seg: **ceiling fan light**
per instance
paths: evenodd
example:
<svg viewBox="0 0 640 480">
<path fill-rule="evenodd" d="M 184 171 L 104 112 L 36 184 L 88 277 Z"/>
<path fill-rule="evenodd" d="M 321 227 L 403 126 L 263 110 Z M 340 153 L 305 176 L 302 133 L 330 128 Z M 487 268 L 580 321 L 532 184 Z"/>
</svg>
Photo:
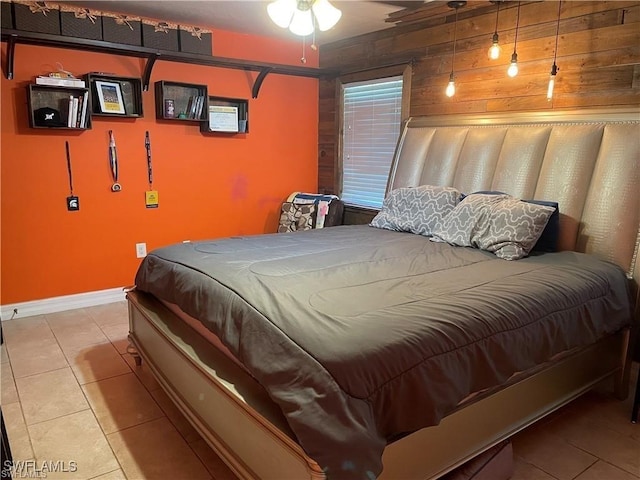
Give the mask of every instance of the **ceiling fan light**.
<svg viewBox="0 0 640 480">
<path fill-rule="evenodd" d="M 327 0 L 314 0 L 312 7 L 313 13 L 315 16 L 319 30 L 326 31 L 335 26 L 341 17 L 342 11 L 335 7 Z"/>
<path fill-rule="evenodd" d="M 306 36 L 311 34 L 314 30 L 313 20 L 312 16 L 312 12 L 310 9 L 304 10 L 296 9 L 293 15 L 293 17 L 289 26 L 289 30 L 293 33 L 300 36 Z"/>
<path fill-rule="evenodd" d="M 275 24 L 282 28 L 287 28 L 290 24 L 295 11 L 296 11 L 297 1 L 295 0 L 277 0 L 268 4 L 267 9 L 268 15 Z"/>
</svg>

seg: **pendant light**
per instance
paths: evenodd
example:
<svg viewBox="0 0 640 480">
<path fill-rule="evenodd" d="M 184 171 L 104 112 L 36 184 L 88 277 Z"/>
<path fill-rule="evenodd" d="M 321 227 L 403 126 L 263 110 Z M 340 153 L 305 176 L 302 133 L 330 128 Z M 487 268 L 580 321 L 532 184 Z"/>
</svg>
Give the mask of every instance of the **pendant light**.
<svg viewBox="0 0 640 480">
<path fill-rule="evenodd" d="M 445 93 L 447 97 L 453 97 L 455 94 L 455 83 L 454 68 L 456 45 L 457 26 L 458 10 L 459 8 L 465 6 L 467 2 L 465 1 L 449 1 L 447 4 L 449 8 L 454 8 L 455 10 L 454 35 L 453 44 L 452 67 L 448 84 L 446 88 Z"/>
<path fill-rule="evenodd" d="M 498 23 L 500 4 L 502 0 L 491 0 L 491 2 L 496 4 L 497 6 L 496 20 L 495 29 L 492 39 L 492 44 L 488 51 L 488 57 L 490 60 L 494 60 L 498 59 L 501 53 L 501 48 L 499 44 Z"/>
<path fill-rule="evenodd" d="M 554 58 L 549 80 L 548 88 L 547 93 L 547 100 L 551 101 L 553 97 L 553 93 L 557 71 L 559 70 L 556 64 L 557 52 L 558 48 L 559 28 L 561 9 L 561 5 L 562 1 L 560 0 L 558 4 L 558 10 L 557 23 L 555 44 L 554 53 Z"/>
<path fill-rule="evenodd" d="M 509 77 L 515 77 L 518 73 L 518 66 L 517 61 L 518 59 L 516 50 L 518 33 L 519 27 L 519 22 L 520 6 L 521 2 L 519 1 L 518 3 L 516 28 L 514 44 L 514 50 L 511 58 L 511 62 L 508 68 L 507 73 Z"/>
</svg>

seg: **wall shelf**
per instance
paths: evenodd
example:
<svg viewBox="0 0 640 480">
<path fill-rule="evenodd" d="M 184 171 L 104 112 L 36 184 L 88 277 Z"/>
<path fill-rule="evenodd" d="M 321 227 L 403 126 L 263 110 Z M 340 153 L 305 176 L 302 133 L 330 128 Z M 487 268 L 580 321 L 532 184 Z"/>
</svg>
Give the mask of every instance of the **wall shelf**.
<svg viewBox="0 0 640 480">
<path fill-rule="evenodd" d="M 149 48 L 122 44 L 104 41 L 6 29 L 2 29 L 1 40 L 7 42 L 7 54 L 4 69 L 6 79 L 13 79 L 14 71 L 14 64 L 17 44 L 27 44 L 59 47 L 143 58 L 148 59 L 142 76 L 143 89 L 147 92 L 153 66 L 157 60 L 253 71 L 259 72 L 252 88 L 252 97 L 257 98 L 261 86 L 268 73 L 313 78 L 321 78 L 335 76 L 333 71 L 316 68 L 249 61 L 230 58 L 180 52 L 163 51 Z"/>
<path fill-rule="evenodd" d="M 91 104 L 92 108 L 91 113 L 92 117 L 101 116 L 107 117 L 138 118 L 143 117 L 142 86 L 141 78 L 117 76 L 93 72 L 84 75 L 85 82 L 91 93 Z M 95 81 L 104 81 L 118 83 L 120 86 L 125 107 L 125 114 L 106 113 L 101 111 Z"/>
<path fill-rule="evenodd" d="M 207 86 L 203 85 L 183 83 L 167 81 L 159 81 L 155 83 L 155 93 L 156 119 L 175 121 L 185 121 L 201 123 L 207 117 Z M 171 110 L 167 106 L 167 102 L 171 102 Z"/>
<path fill-rule="evenodd" d="M 245 134 L 249 132 L 248 99 L 243 99 L 215 96 L 209 96 L 209 103 L 208 101 L 209 112 L 205 121 L 200 124 L 200 129 L 202 133 L 210 133 Z M 215 112 L 216 107 L 231 108 L 231 117 L 237 117 L 237 119 L 234 131 L 234 125 L 228 124 L 218 128 L 211 125 L 210 115 Z"/>
<path fill-rule="evenodd" d="M 91 121 L 89 89 L 82 87 L 73 87 L 30 84 L 27 88 L 29 115 L 29 124 L 31 128 L 53 129 L 86 130 L 91 128 Z"/>
</svg>

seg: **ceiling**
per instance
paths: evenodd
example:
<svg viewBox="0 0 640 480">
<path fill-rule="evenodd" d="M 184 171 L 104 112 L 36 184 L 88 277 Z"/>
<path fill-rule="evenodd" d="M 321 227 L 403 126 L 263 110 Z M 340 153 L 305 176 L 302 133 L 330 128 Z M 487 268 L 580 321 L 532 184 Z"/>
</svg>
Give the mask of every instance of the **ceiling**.
<svg viewBox="0 0 640 480">
<path fill-rule="evenodd" d="M 299 38 L 289 32 L 276 26 L 269 18 L 266 11 L 269 1 L 249 0 L 226 1 L 222 0 L 182 0 L 178 1 L 158 0 L 123 0 L 89 1 L 80 0 L 72 3 L 90 8 L 197 26 L 201 26 L 252 34 L 292 39 Z M 414 5 L 418 6 L 423 5 L 423 1 L 379 1 L 349 0 L 345 1 L 331 0 L 332 4 L 343 11 L 342 17 L 334 28 L 326 32 L 317 32 L 315 43 L 320 45 L 367 33 L 392 27 L 392 23 L 384 22 L 388 15 L 405 7 Z"/>
</svg>

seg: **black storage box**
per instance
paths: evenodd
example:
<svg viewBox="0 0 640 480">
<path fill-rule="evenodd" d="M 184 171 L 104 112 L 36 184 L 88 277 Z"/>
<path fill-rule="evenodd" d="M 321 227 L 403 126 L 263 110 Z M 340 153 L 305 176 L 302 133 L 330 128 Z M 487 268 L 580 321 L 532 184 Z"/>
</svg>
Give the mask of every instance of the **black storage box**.
<svg viewBox="0 0 640 480">
<path fill-rule="evenodd" d="M 2 29 L 13 29 L 14 27 L 12 5 L 9 0 L 1 0 L 0 4 L 1 10 L 0 12 L 1 26 Z"/>
<path fill-rule="evenodd" d="M 60 11 L 61 33 L 65 36 L 98 40 L 102 40 L 102 12 L 97 11 L 72 5 L 60 5 Z"/>
<path fill-rule="evenodd" d="M 103 34 L 103 40 L 116 43 L 140 46 L 142 45 L 141 24 L 140 17 L 117 14 L 109 12 L 103 12 L 102 16 Z"/>
<path fill-rule="evenodd" d="M 142 42 L 145 47 L 176 52 L 179 51 L 178 36 L 178 25 L 162 21 L 143 19 L 142 22 Z"/>
<path fill-rule="evenodd" d="M 179 28 L 180 50 L 182 52 L 208 55 L 212 55 L 212 34 L 210 31 L 202 29 L 198 27 L 180 25 Z"/>
<path fill-rule="evenodd" d="M 19 30 L 59 35 L 61 34 L 59 5 L 50 2 L 40 1 L 13 0 L 15 29 Z"/>
</svg>

